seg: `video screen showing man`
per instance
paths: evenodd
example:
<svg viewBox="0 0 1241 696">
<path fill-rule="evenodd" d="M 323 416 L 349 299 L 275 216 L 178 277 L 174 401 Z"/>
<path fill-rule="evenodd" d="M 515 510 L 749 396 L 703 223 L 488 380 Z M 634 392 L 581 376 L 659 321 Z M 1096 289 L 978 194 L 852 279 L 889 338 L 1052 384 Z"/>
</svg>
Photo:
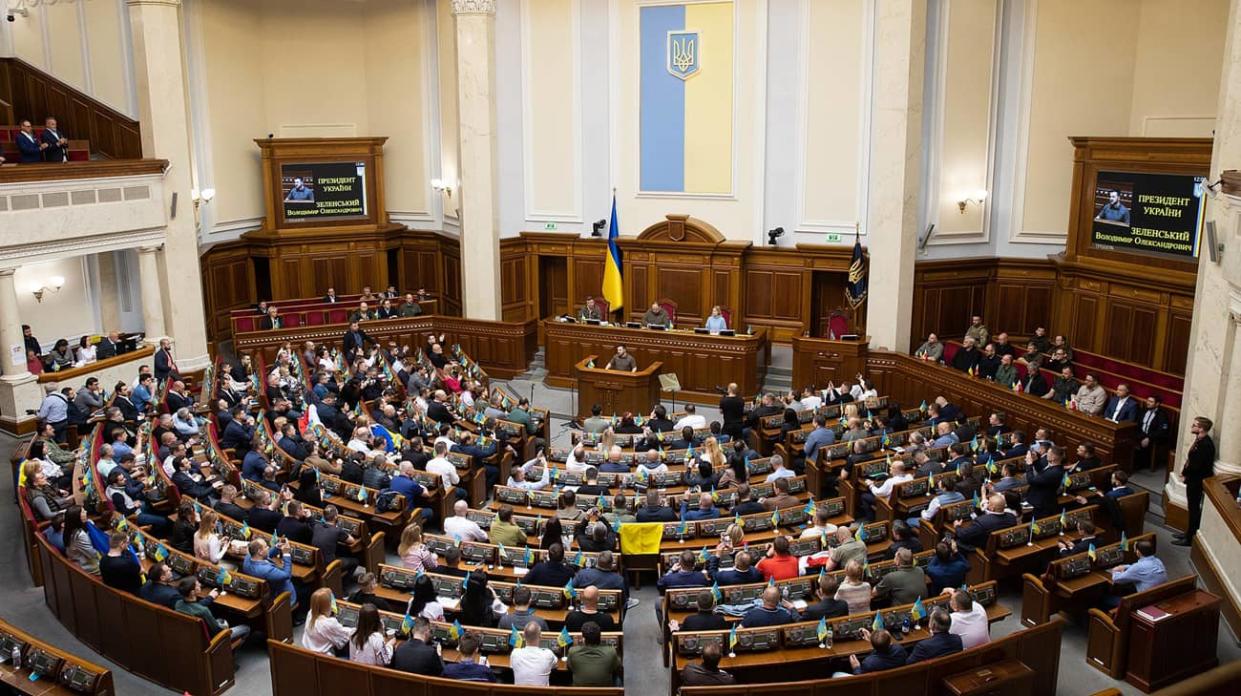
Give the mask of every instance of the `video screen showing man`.
<svg viewBox="0 0 1241 696">
<path fill-rule="evenodd" d="M 285 202 L 314 203 L 314 192 L 312 188 L 307 186 L 303 177 L 299 176 L 293 178 L 292 185 L 285 197 Z"/>
<path fill-rule="evenodd" d="M 1100 207 L 1094 219 L 1097 221 L 1129 227 L 1131 224 L 1131 209 L 1123 203 L 1120 190 L 1113 188 L 1107 191 L 1107 199 Z"/>
</svg>

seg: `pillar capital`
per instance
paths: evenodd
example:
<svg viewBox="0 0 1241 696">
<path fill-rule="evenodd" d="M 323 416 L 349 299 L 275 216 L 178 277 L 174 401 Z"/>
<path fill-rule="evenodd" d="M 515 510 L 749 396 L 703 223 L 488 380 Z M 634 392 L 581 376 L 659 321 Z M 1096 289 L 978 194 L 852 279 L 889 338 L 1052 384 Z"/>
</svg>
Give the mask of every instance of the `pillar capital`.
<svg viewBox="0 0 1241 696">
<path fill-rule="evenodd" d="M 496 11 L 496 5 L 495 0 L 452 0 L 452 11 L 454 15 L 470 15 L 475 14 L 494 15 Z"/>
<path fill-rule="evenodd" d="M 159 6 L 166 6 L 174 8 L 179 8 L 182 4 L 182 0 L 126 0 L 126 4 L 129 6 L 152 5 Z"/>
<path fill-rule="evenodd" d="M 0 277 L 10 277 L 14 275 L 17 269 L 12 267 L 7 268 L 0 268 Z"/>
<path fill-rule="evenodd" d="M 137 248 L 138 253 L 143 254 L 150 254 L 155 253 L 159 251 L 163 248 L 163 245 L 145 245 Z"/>
</svg>

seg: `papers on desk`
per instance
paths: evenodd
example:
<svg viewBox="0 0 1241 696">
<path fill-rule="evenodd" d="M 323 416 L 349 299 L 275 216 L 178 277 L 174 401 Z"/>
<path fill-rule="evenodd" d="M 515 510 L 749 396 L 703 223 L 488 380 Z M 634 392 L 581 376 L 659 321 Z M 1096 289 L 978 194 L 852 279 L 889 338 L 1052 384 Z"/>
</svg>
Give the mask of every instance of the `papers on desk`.
<svg viewBox="0 0 1241 696">
<path fill-rule="evenodd" d="M 529 568 L 521 567 L 517 566 L 513 566 L 513 574 L 518 577 L 524 576 L 529 573 Z"/>
<path fill-rule="evenodd" d="M 792 606 L 800 612 L 805 610 L 809 604 L 803 599 L 798 599 L 791 602 Z"/>
<path fill-rule="evenodd" d="M 445 611 L 458 612 L 460 609 L 460 598 L 453 598 L 442 596 L 438 596 L 437 601 L 443 608 Z"/>
</svg>

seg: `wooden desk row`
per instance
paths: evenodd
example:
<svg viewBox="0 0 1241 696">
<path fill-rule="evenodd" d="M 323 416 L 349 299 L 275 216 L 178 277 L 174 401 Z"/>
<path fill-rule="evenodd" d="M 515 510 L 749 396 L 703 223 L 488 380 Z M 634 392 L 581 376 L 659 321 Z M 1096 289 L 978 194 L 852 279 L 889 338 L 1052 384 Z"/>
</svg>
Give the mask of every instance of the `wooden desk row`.
<svg viewBox="0 0 1241 696">
<path fill-rule="evenodd" d="M 1030 627 L 1049 621 L 1052 615 L 1062 611 L 1085 609 L 1112 587 L 1110 569 L 1121 564 L 1130 564 L 1137 558 L 1132 546 L 1140 541 L 1158 542 L 1155 533 L 1147 533 L 1120 543 L 1098 545 L 1093 556 L 1087 552 L 1061 557 L 1051 562 L 1046 571 L 1039 575 L 1028 573 L 1023 575 L 1022 623 Z"/>
<path fill-rule="evenodd" d="M 750 674 L 769 674 L 774 670 L 787 670 L 793 663 L 801 673 L 813 673 L 816 664 L 824 671 L 833 660 L 871 652 L 871 644 L 861 637 L 861 630 L 870 630 L 880 621 L 901 644 L 913 644 L 930 636 L 926 617 L 915 621 L 912 614 L 913 603 L 827 620 L 823 623 L 833 636 L 831 646 L 819 637 L 820 621 L 802 622 L 773 627 L 739 628 L 719 631 L 673 632 L 668 646 L 671 656 L 673 692 L 680 686 L 679 676 L 684 667 L 699 656 L 706 644 L 719 644 L 724 655 L 719 668 L 741 675 L 741 681 L 751 681 Z M 975 600 L 986 607 L 989 621 L 996 622 L 1007 618 L 1012 612 L 997 603 L 995 582 L 969 588 Z M 950 595 L 942 594 L 922 601 L 928 618 L 934 608 L 947 605 Z"/>
<path fill-rule="evenodd" d="M 15 692 L 32 696 L 69 696 L 73 694 L 86 694 L 90 696 L 112 696 L 114 692 L 113 679 L 110 671 L 40 640 L 10 623 L 0 619 L 0 658 L 4 659 L 0 667 L 0 682 Z M 15 667 L 10 659 L 14 650 L 20 651 L 21 667 Z"/>
</svg>

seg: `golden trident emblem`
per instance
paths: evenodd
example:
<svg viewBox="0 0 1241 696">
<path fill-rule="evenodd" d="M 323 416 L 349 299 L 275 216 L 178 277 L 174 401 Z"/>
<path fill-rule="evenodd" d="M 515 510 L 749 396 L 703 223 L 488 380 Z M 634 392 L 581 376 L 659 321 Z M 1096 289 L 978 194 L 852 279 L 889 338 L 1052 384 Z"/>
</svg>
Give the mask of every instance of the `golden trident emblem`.
<svg viewBox="0 0 1241 696">
<path fill-rule="evenodd" d="M 691 37 L 684 37 L 677 39 L 673 39 L 671 48 L 672 52 L 671 62 L 673 67 L 679 72 L 683 74 L 690 70 L 694 65 L 696 60 L 695 53 L 695 39 Z"/>
</svg>

